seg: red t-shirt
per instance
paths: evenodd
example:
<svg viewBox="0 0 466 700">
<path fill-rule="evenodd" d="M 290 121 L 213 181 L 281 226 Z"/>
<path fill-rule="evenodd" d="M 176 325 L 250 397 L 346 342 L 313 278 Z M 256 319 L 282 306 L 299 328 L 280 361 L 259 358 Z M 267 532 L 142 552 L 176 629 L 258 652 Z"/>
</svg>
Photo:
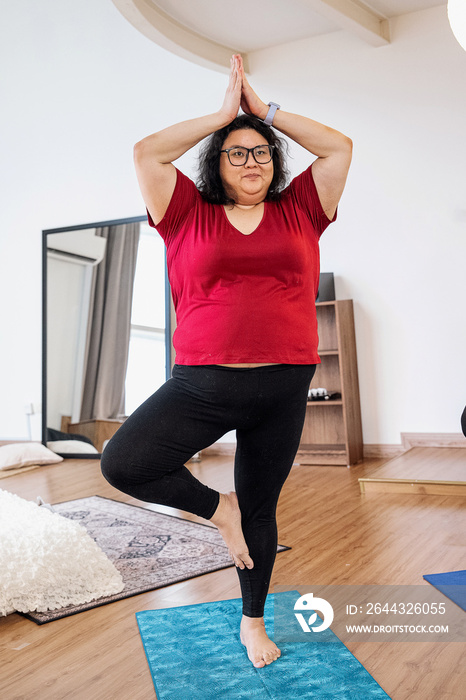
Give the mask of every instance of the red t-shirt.
<svg viewBox="0 0 466 700">
<path fill-rule="evenodd" d="M 317 351 L 318 341 L 315 303 L 319 282 L 319 237 L 331 221 L 322 210 L 310 167 L 291 181 L 278 202 L 265 202 L 263 219 L 251 235 L 244 235 L 230 223 L 222 205 L 210 205 L 202 197 L 193 182 L 178 170 L 175 189 L 164 218 L 156 227 L 166 244 L 168 272 L 177 320 L 173 341 L 176 352 L 176 363 L 186 365 L 249 363 L 315 364 L 320 362 Z M 154 225 L 149 214 L 149 224 Z"/>
</svg>

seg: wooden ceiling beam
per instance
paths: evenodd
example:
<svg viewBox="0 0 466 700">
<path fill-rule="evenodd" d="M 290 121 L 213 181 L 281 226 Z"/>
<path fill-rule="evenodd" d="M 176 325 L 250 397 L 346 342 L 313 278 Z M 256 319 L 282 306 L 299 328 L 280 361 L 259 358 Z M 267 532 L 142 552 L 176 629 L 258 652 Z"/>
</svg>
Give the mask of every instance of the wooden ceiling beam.
<svg viewBox="0 0 466 700">
<path fill-rule="evenodd" d="M 377 47 L 386 45 L 390 42 L 389 21 L 385 18 L 378 15 L 373 11 L 352 0 L 307 0 L 308 6 L 314 11 L 324 17 L 336 23 L 341 29 L 345 29 L 358 36 L 371 45 Z"/>
</svg>

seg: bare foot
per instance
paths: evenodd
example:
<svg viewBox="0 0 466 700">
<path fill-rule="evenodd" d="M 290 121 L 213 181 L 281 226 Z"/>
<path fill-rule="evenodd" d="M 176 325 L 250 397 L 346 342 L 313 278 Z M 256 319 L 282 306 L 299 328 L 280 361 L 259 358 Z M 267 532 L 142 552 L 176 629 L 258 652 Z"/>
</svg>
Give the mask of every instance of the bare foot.
<svg viewBox="0 0 466 700">
<path fill-rule="evenodd" d="M 263 618 L 251 618 L 243 615 L 241 623 L 240 634 L 241 643 L 246 647 L 249 659 L 256 668 L 261 668 L 272 663 L 280 657 L 281 652 L 272 640 L 267 635 Z"/>
<path fill-rule="evenodd" d="M 217 527 L 227 546 L 230 554 L 236 566 L 243 570 L 246 566 L 250 570 L 254 565 L 249 553 L 248 548 L 243 535 L 241 524 L 241 514 L 238 503 L 238 500 L 235 492 L 231 492 L 227 494 L 220 493 L 220 501 L 213 517 L 209 520 Z"/>
</svg>

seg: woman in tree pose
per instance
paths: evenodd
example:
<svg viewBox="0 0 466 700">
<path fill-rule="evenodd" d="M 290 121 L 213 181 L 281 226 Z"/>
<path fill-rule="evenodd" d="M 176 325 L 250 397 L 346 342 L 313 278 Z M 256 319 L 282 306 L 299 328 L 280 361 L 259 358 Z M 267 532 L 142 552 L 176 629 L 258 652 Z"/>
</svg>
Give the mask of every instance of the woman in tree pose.
<svg viewBox="0 0 466 700">
<path fill-rule="evenodd" d="M 297 451 L 304 421 L 309 386 L 319 359 L 315 303 L 319 279 L 319 237 L 335 216 L 351 160 L 352 144 L 348 137 L 313 120 L 284 111 L 274 103 L 265 104 L 252 89 L 245 76 L 241 56 L 231 58 L 229 83 L 221 108 L 216 113 L 179 123 L 145 138 L 135 146 L 136 171 L 150 221 L 166 242 L 169 275 L 178 324 L 173 338 L 177 356 L 172 377 L 128 418 L 107 446 L 102 456 L 102 470 L 109 483 L 140 500 L 176 507 L 209 520 L 218 528 L 238 570 L 243 602 L 240 636 L 252 663 L 259 668 L 276 660 L 281 653 L 265 631 L 263 613 L 277 548 L 276 505 Z M 234 473 L 236 492 L 219 493 L 197 480 L 184 464 L 195 454 L 235 428 L 237 437 Z M 287 186 L 283 142 L 274 129 L 294 140 L 317 158 Z M 172 163 L 204 139 L 197 186 Z"/>
</svg>

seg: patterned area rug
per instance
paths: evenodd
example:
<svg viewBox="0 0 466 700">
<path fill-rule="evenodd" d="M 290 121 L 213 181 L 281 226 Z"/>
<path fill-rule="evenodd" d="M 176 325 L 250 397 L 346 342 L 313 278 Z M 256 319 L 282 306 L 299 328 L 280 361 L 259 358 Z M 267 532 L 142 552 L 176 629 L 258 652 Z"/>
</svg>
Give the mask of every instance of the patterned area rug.
<svg viewBox="0 0 466 700">
<path fill-rule="evenodd" d="M 226 546 L 217 529 L 210 526 L 155 512 L 142 507 L 127 504 L 96 496 L 61 503 L 53 506 L 54 512 L 83 524 L 90 535 L 98 544 L 121 574 L 125 585 L 122 592 L 113 596 L 103 597 L 82 605 L 65 607 L 47 612 L 30 612 L 24 615 L 38 624 L 42 624 L 125 598 L 218 570 L 233 566 Z M 279 545 L 278 551 L 283 551 L 291 548 Z"/>
</svg>

